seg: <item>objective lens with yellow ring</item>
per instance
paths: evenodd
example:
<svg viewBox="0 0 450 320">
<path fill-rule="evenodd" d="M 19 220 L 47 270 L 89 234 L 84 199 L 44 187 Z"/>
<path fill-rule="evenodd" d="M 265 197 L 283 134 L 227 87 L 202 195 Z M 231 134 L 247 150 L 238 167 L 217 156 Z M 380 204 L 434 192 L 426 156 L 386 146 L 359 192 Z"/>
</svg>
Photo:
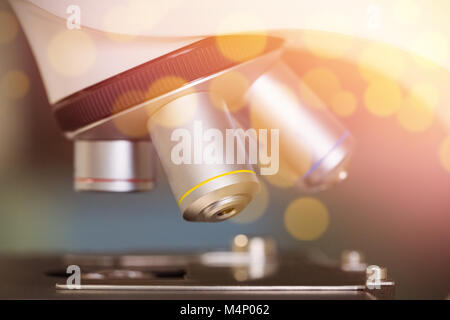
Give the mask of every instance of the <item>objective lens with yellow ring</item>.
<svg viewBox="0 0 450 320">
<path fill-rule="evenodd" d="M 210 93 L 198 92 L 188 94 L 172 101 L 164 106 L 151 116 L 149 124 L 149 130 L 174 195 L 178 203 L 184 219 L 191 221 L 217 222 L 230 218 L 243 210 L 260 188 L 256 174 L 248 160 L 245 143 L 238 135 L 231 136 L 227 135 L 236 129 L 224 102 L 224 108 L 216 108 L 219 97 L 212 97 Z M 171 125 L 176 122 L 176 126 Z"/>
</svg>

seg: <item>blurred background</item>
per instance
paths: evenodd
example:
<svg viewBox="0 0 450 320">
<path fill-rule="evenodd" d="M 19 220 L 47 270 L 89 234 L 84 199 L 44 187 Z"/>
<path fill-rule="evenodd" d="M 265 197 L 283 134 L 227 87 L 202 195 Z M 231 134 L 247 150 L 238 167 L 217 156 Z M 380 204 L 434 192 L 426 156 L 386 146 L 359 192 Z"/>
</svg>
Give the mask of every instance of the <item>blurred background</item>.
<svg viewBox="0 0 450 320">
<path fill-rule="evenodd" d="M 132 194 L 74 193 L 72 186 L 72 143 L 64 138 L 53 117 L 39 73 L 25 38 L 15 17 L 6 1 L 0 1 L 0 254 L 8 254 L 141 251 L 146 250 L 184 250 L 227 247 L 233 236 L 239 233 L 271 235 L 282 248 L 301 251 L 317 248 L 333 258 L 338 258 L 344 249 L 358 249 L 365 253 L 369 263 L 387 267 L 390 275 L 397 283 L 397 298 L 443 299 L 450 294 L 450 137 L 449 133 L 450 113 L 450 72 L 439 65 L 391 46 L 346 36 L 315 31 L 283 32 L 290 42 L 292 49 L 286 53 L 284 59 L 352 133 L 357 143 L 346 181 L 320 193 L 307 194 L 293 187 L 294 183 L 284 172 L 262 179 L 263 189 L 251 206 L 237 217 L 223 223 L 213 224 L 190 223 L 183 220 L 163 173 L 159 167 L 156 188 L 150 193 Z M 444 61 L 450 60 L 450 43 L 444 37 L 434 37 L 430 42 Z"/>
</svg>

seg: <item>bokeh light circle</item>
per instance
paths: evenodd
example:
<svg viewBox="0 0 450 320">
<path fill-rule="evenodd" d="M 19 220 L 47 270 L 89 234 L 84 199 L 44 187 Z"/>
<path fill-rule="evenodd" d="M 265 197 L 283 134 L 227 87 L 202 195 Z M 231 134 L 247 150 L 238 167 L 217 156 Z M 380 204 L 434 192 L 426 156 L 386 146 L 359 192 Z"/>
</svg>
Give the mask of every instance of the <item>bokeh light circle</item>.
<svg viewBox="0 0 450 320">
<path fill-rule="evenodd" d="M 247 246 L 249 241 L 248 237 L 247 236 L 243 234 L 238 234 L 240 235 L 235 236 L 233 240 L 235 246 L 240 247 L 238 248 L 243 248 Z"/>
<path fill-rule="evenodd" d="M 233 61 L 241 62 L 246 60 L 250 57 L 255 57 L 263 53 L 266 47 L 267 41 L 266 31 L 264 25 L 259 18 L 251 14 L 243 12 L 237 12 L 228 16 L 222 21 L 219 24 L 217 32 L 216 41 L 217 46 L 223 55 L 227 58 Z M 243 37 L 231 37 L 225 36 L 231 34 L 237 34 L 245 32 L 251 36 Z M 241 49 L 245 47 L 245 51 Z"/>
<path fill-rule="evenodd" d="M 148 135 L 147 123 L 148 119 L 148 115 L 144 112 L 137 112 L 128 112 L 124 114 L 117 116 L 113 117 L 113 122 L 117 130 L 118 130 L 124 135 L 131 138 L 137 138 L 144 137 Z M 126 105 L 128 100 L 135 100 L 134 97 L 139 97 L 144 95 L 144 93 L 136 90 L 131 90 L 121 95 L 117 98 L 113 107 L 113 114 L 117 113 L 121 111 L 122 106 Z"/>
<path fill-rule="evenodd" d="M 94 42 L 88 34 L 80 30 L 64 30 L 54 36 L 49 45 L 48 50 L 48 56 L 50 64 L 56 72 L 68 77 L 76 77 L 87 73 L 94 63 L 96 58 L 96 47 Z"/>
<path fill-rule="evenodd" d="M 322 236 L 327 229 L 329 222 L 329 215 L 326 206 L 318 199 L 311 197 L 303 197 L 295 200 L 287 207 L 284 216 L 284 220 L 285 226 L 290 235 L 299 240 L 315 240 Z"/>
<path fill-rule="evenodd" d="M 29 78 L 23 71 L 17 70 L 11 70 L 2 76 L 0 82 L 0 91 L 2 96 L 8 98 L 13 99 L 17 99 L 22 98 L 29 92 L 30 86 L 30 82 Z"/>
<path fill-rule="evenodd" d="M 189 100 L 184 100 L 189 102 L 184 105 L 182 111 L 177 104 L 169 104 L 162 107 L 154 114 L 150 114 L 151 116 L 150 126 L 157 125 L 169 128 L 176 128 L 188 123 L 192 120 L 198 109 L 198 98 L 191 94 Z M 146 95 L 148 99 L 151 99 L 167 92 L 172 91 L 173 88 L 180 88 L 186 85 L 187 81 L 181 77 L 173 76 L 166 76 L 160 78 L 152 83 L 148 90 Z M 195 89 L 187 89 L 186 93 L 194 93 Z"/>
<path fill-rule="evenodd" d="M 370 83 L 364 94 L 364 101 L 367 108 L 371 113 L 377 116 L 382 117 L 386 117 L 391 115 L 398 111 L 402 104 L 403 99 L 401 89 L 397 83 L 389 79 L 382 79 Z"/>
</svg>

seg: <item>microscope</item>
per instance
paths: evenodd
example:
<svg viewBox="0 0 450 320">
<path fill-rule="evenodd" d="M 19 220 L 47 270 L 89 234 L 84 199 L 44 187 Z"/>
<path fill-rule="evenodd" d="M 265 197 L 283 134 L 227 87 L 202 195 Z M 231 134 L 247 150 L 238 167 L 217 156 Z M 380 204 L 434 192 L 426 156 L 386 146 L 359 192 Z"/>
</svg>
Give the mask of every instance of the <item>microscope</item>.
<svg viewBox="0 0 450 320">
<path fill-rule="evenodd" d="M 120 21 L 105 23 L 103 28 L 97 30 L 101 14 L 93 21 L 81 19 L 83 11 L 99 11 L 100 6 L 87 1 L 75 1 L 75 7 L 59 1 L 11 1 L 35 56 L 55 116 L 66 137 L 74 141 L 74 186 L 76 191 L 142 192 L 151 190 L 155 183 L 155 163 L 159 157 L 184 220 L 214 222 L 231 218 L 243 210 L 259 190 L 257 166 L 262 174 L 274 175 L 280 169 L 296 179 L 295 184 L 307 190 L 320 190 L 346 177 L 346 167 L 353 143 L 349 132 L 322 106 L 307 104 L 315 94 L 299 90 L 300 80 L 283 61 L 282 55 L 286 47 L 284 38 L 260 32 L 213 35 L 199 38 L 164 39 L 149 36 L 113 34 L 114 28 L 122 27 L 121 32 L 138 32 L 138 27 L 123 27 Z M 72 17 L 78 13 L 80 17 L 79 25 Z"/>
<path fill-rule="evenodd" d="M 243 211 L 259 191 L 258 175 L 280 175 L 305 192 L 320 191 L 347 177 L 346 169 L 354 142 L 350 134 L 329 112 L 326 107 L 283 60 L 283 53 L 289 49 L 286 39 L 278 33 L 243 30 L 238 32 L 165 38 L 153 35 L 146 23 L 146 6 L 152 1 L 101 1 L 73 0 L 69 1 L 11 0 L 11 4 L 25 33 L 39 69 L 53 113 L 65 136 L 74 141 L 74 190 L 85 192 L 149 192 L 155 187 L 156 167 L 159 158 L 183 218 L 193 222 L 221 222 Z M 188 255 L 65 256 L 62 265 L 77 265 L 83 267 L 82 290 L 132 290 L 171 295 L 192 291 L 199 295 L 213 293 L 252 294 L 255 290 L 270 297 L 295 292 L 295 297 L 306 297 L 317 291 L 326 298 L 338 293 L 358 298 L 391 297 L 393 283 L 388 280 L 384 270 L 376 268 L 377 280 L 385 290 L 375 291 L 366 286 L 366 265 L 358 253 L 346 254 L 342 264 L 351 269 L 321 260 L 314 272 L 304 257 L 286 257 L 279 254 L 272 240 L 260 237 L 252 238 L 240 234 L 233 239 L 231 250 Z M 332 268 L 338 273 L 320 285 L 313 283 L 320 273 Z M 58 289 L 67 290 L 71 287 L 62 281 L 57 284 Z M 173 1 L 167 1 L 161 9 L 168 10 Z M 299 264 L 305 269 L 303 273 L 295 272 Z M 122 9 L 108 11 L 113 4 Z M 51 265 L 62 264 L 59 259 Z"/>
</svg>

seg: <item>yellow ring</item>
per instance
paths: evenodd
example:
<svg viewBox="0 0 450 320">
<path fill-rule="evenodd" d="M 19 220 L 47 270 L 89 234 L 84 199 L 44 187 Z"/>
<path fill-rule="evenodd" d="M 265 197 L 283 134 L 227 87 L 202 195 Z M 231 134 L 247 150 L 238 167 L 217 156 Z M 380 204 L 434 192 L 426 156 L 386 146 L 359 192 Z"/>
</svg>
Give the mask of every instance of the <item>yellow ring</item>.
<svg viewBox="0 0 450 320">
<path fill-rule="evenodd" d="M 182 200 L 188 195 L 196 189 L 205 184 L 217 178 L 218 178 L 232 174 L 237 173 L 242 173 L 244 172 L 256 174 L 254 171 L 250 170 L 237 170 L 233 171 L 221 174 L 206 180 L 198 184 L 190 189 L 179 199 L 178 204 L 180 206 Z"/>
</svg>

